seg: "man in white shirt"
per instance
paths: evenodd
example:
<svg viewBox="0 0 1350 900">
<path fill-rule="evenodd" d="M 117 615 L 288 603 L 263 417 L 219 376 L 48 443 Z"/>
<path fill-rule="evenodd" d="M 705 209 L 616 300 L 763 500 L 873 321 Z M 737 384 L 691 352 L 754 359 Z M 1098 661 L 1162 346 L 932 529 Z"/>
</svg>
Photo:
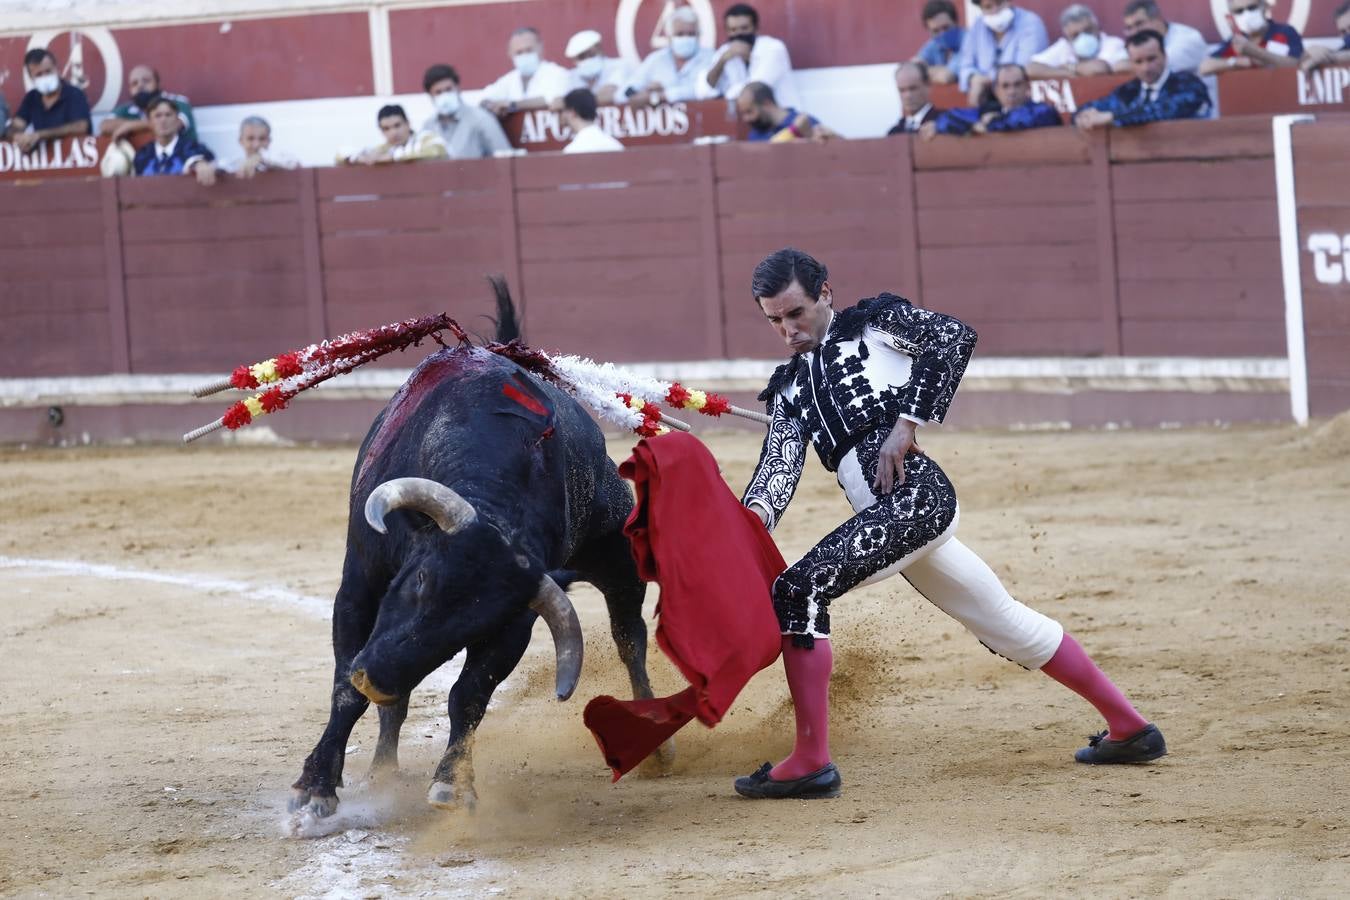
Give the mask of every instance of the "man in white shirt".
<svg viewBox="0 0 1350 900">
<path fill-rule="evenodd" d="M 1033 78 L 1068 78 L 1108 74 L 1119 64 L 1130 62 L 1122 38 L 1103 34 L 1096 14 L 1084 4 L 1076 3 L 1067 7 L 1060 16 L 1062 37 L 1044 50 L 1032 56 L 1027 68 L 1028 75 Z"/>
<path fill-rule="evenodd" d="M 750 4 L 738 3 L 729 8 L 723 17 L 728 40 L 716 51 L 714 63 L 700 87 L 701 95 L 707 97 L 722 95 L 734 100 L 747 83 L 757 82 L 769 85 L 783 107 L 801 108 L 801 98 L 797 88 L 788 49 L 781 40 L 758 33 L 759 19 L 757 11 Z"/>
<path fill-rule="evenodd" d="M 238 141 L 242 151 L 242 156 L 221 166 L 222 170 L 241 178 L 250 178 L 267 170 L 299 168 L 299 160 L 271 148 L 271 125 L 266 119 L 255 115 L 244 118 L 241 122 Z"/>
<path fill-rule="evenodd" d="M 630 66 L 623 59 L 607 57 L 603 51 L 601 34 L 594 30 L 584 30 L 572 36 L 567 45 L 564 55 L 574 64 L 569 74 L 569 90 L 585 88 L 594 94 L 598 103 L 604 105 L 612 104 L 620 99 L 620 92 L 628 80 L 630 73 Z M 561 108 L 560 100 L 556 105 Z"/>
<path fill-rule="evenodd" d="M 716 58 L 712 49 L 700 46 L 698 14 L 690 7 L 685 6 L 676 8 L 667 20 L 668 46 L 655 50 L 645 58 L 624 89 L 624 93 L 631 104 L 643 104 L 653 101 L 676 102 L 693 100 L 710 94 L 711 89 L 704 80 Z"/>
<path fill-rule="evenodd" d="M 1196 72 L 1210 54 L 1210 49 L 1202 34 L 1195 28 L 1183 24 L 1164 20 L 1156 0 L 1131 0 L 1125 6 L 1123 15 L 1124 33 L 1127 38 L 1143 30 L 1152 30 L 1164 35 L 1166 57 L 1172 72 Z M 1112 66 L 1117 72 L 1132 72 L 1132 66 L 1128 58 Z"/>
<path fill-rule="evenodd" d="M 578 153 L 623 151 L 625 147 L 597 125 L 597 104 L 595 96 L 588 90 L 581 88 L 569 92 L 564 99 L 564 105 L 560 117 L 562 124 L 570 128 L 574 136 L 571 142 L 563 149 L 564 153 Z"/>
<path fill-rule="evenodd" d="M 531 27 L 522 27 L 513 32 L 508 42 L 508 52 L 513 68 L 486 88 L 482 94 L 481 105 L 498 116 L 504 116 L 519 110 L 547 108 L 551 102 L 567 93 L 570 76 L 565 68 L 543 58 L 543 44 L 537 30 Z"/>
</svg>

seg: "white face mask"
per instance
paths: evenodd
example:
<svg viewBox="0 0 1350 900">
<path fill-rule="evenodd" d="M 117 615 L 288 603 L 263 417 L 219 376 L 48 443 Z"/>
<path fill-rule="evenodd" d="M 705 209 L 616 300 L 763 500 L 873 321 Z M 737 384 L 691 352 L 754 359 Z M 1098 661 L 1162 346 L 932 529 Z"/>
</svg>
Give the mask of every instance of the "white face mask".
<svg viewBox="0 0 1350 900">
<path fill-rule="evenodd" d="M 1072 42 L 1073 50 L 1079 59 L 1086 60 L 1095 58 L 1100 50 L 1101 42 L 1099 36 L 1093 33 L 1085 31 L 1079 34 Z"/>
<path fill-rule="evenodd" d="M 434 96 L 433 102 L 438 113 L 445 116 L 454 116 L 459 112 L 462 106 L 461 98 L 457 90 L 449 90 Z"/>
<path fill-rule="evenodd" d="M 593 56 L 580 61 L 576 65 L 576 71 L 582 78 L 591 79 L 598 77 L 601 73 L 603 69 L 605 61 L 604 56 Z"/>
<path fill-rule="evenodd" d="M 527 51 L 515 55 L 512 60 L 514 68 L 525 78 L 532 77 L 539 68 L 541 61 L 539 54 L 534 51 Z"/>
<path fill-rule="evenodd" d="M 698 46 L 698 37 L 693 35 L 687 35 L 683 36 L 675 36 L 670 39 L 670 46 L 673 53 L 678 59 L 687 59 L 693 56 L 697 52 Z"/>
<path fill-rule="evenodd" d="M 1014 17 L 1014 12 L 1011 6 L 1007 6 L 995 13 L 983 16 L 985 22 L 994 32 L 1001 33 L 1006 31 L 1011 24 Z"/>
<path fill-rule="evenodd" d="M 1263 6 L 1253 9 L 1247 10 L 1235 17 L 1237 27 L 1245 34 L 1249 35 L 1259 33 L 1266 25 L 1265 12 Z"/>
<path fill-rule="evenodd" d="M 53 73 L 47 73 L 33 80 L 33 87 L 40 93 L 45 95 L 54 93 L 60 88 L 60 81 L 59 76 Z"/>
</svg>

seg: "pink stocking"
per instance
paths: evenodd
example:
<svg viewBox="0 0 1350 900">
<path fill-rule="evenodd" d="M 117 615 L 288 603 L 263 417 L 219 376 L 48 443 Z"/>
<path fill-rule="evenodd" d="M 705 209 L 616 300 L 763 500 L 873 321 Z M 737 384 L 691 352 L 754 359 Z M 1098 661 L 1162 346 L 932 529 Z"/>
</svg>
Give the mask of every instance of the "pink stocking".
<svg viewBox="0 0 1350 900">
<path fill-rule="evenodd" d="M 821 769 L 830 762 L 828 743 L 828 697 L 829 679 L 832 669 L 832 649 L 828 639 L 816 638 L 812 649 L 793 646 L 792 635 L 784 635 L 782 641 L 784 667 L 793 703 L 796 722 L 796 741 L 792 754 L 770 771 L 770 777 L 776 780 L 793 780 Z"/>
<path fill-rule="evenodd" d="M 1079 644 L 1066 632 L 1055 654 L 1042 668 L 1043 672 L 1090 702 L 1106 720 L 1109 729 L 1108 740 L 1123 740 L 1132 737 L 1149 724 L 1134 708 L 1123 694 L 1095 664 Z"/>
</svg>

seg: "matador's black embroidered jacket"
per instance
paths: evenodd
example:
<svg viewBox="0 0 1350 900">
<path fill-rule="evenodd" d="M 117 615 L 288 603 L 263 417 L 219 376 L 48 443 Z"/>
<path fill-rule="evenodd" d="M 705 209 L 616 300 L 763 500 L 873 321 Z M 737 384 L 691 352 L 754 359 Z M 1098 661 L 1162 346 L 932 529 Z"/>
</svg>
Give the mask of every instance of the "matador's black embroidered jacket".
<svg viewBox="0 0 1350 900">
<path fill-rule="evenodd" d="M 954 317 L 922 309 L 893 294 L 884 294 L 835 313 L 823 343 L 814 350 L 798 354 L 775 371 L 761 397 L 772 418 L 758 465 L 742 500 L 747 505 L 753 501 L 769 513 L 771 529 L 789 505 L 803 468 L 805 443 L 809 439 L 827 470 L 835 472 L 840 461 L 869 433 L 879 428 L 892 428 L 900 416 L 921 423 L 942 421 L 973 351 L 978 336 L 972 328 Z"/>
</svg>

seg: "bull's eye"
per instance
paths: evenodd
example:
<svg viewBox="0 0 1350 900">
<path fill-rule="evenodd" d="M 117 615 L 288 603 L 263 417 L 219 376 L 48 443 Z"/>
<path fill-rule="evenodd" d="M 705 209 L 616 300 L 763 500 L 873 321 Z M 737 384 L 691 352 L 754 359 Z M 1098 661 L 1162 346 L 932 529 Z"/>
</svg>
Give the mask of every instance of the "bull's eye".
<svg viewBox="0 0 1350 900">
<path fill-rule="evenodd" d="M 523 554 L 516 554 L 515 558 L 518 565 L 523 569 L 529 569 L 529 559 Z"/>
</svg>

